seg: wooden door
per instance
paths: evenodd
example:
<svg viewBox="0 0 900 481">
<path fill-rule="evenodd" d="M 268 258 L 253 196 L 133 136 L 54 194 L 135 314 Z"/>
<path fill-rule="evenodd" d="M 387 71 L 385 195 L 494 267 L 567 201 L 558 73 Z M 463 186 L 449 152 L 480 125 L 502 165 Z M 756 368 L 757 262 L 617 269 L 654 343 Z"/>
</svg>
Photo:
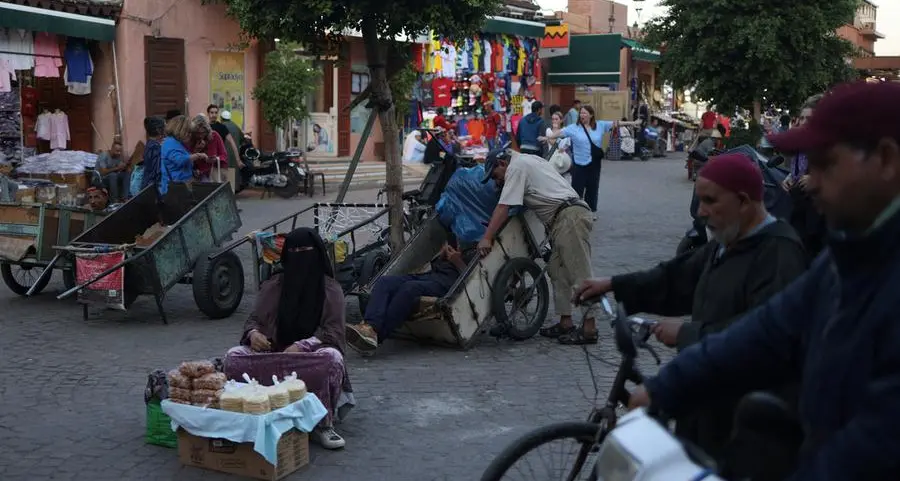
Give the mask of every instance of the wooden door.
<svg viewBox="0 0 900 481">
<path fill-rule="evenodd" d="M 70 140 L 66 148 L 68 150 L 78 150 L 88 152 L 94 152 L 94 134 L 92 124 L 92 112 L 91 99 L 92 95 L 103 95 L 104 93 L 93 92 L 89 95 L 75 95 L 69 94 L 62 78 L 56 78 L 36 77 L 34 86 L 38 93 L 38 99 L 39 113 L 44 110 L 54 111 L 60 109 L 67 114 L 69 122 Z M 38 143 L 38 152 L 49 152 L 49 142 L 42 140 Z M 104 138 L 111 142 L 115 132 L 103 133 Z"/>
<path fill-rule="evenodd" d="M 168 38 L 157 38 L 145 35 L 145 56 L 146 102 L 145 115 L 165 115 L 167 111 L 176 109 L 185 114 L 186 83 L 185 56 L 185 47 L 183 39 Z"/>
</svg>

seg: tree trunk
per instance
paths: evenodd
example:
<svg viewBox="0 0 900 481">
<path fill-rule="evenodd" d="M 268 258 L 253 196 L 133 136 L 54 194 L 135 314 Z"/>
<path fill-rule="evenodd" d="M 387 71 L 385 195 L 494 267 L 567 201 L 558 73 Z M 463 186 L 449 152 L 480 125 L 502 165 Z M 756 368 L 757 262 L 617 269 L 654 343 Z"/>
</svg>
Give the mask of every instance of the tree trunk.
<svg viewBox="0 0 900 481">
<path fill-rule="evenodd" d="M 385 153 L 386 175 L 385 187 L 389 209 L 390 241 L 393 252 L 398 252 L 404 242 L 402 214 L 402 194 L 403 182 L 398 129 L 396 121 L 396 115 L 387 75 L 385 49 L 378 37 L 376 21 L 369 19 L 363 19 L 361 30 L 366 51 L 370 78 L 370 104 L 378 115 L 382 130 Z"/>
</svg>

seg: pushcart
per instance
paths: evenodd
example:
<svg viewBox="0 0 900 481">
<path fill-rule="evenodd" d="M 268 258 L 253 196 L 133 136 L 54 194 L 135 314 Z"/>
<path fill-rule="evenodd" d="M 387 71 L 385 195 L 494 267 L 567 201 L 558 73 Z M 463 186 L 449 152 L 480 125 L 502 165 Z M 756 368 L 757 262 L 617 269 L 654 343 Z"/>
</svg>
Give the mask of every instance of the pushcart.
<svg viewBox="0 0 900 481">
<path fill-rule="evenodd" d="M 39 203 L 1 203 L 0 208 L 0 276 L 11 291 L 22 296 L 38 294 L 49 284 L 54 269 L 62 270 L 64 283 L 68 289 L 75 285 L 74 266 L 55 253 L 53 246 L 68 244 L 70 240 L 95 224 L 107 214 L 100 212 L 94 212 L 80 207 Z"/>
<path fill-rule="evenodd" d="M 202 313 L 214 319 L 229 317 L 238 307 L 243 297 L 244 273 L 240 258 L 231 251 L 213 258 L 208 255 L 231 238 L 242 225 L 233 192 L 227 183 L 199 183 L 194 185 L 171 184 L 165 198 L 160 202 L 154 186 L 148 187 L 97 224 L 84 232 L 65 246 L 57 246 L 57 250 L 73 263 L 77 257 L 113 251 L 125 252 L 124 259 L 97 272 L 78 272 L 79 283 L 57 297 L 64 298 L 82 291 L 106 277 L 118 272 L 124 276 L 123 298 L 125 310 L 141 295 L 153 295 L 161 318 L 167 324 L 163 301 L 167 292 L 177 284 L 192 284 L 194 301 Z M 160 226 L 156 235 L 143 243 L 135 241 L 156 225 Z M 83 301 L 83 316 L 87 319 L 89 301 Z"/>
<path fill-rule="evenodd" d="M 313 227 L 326 244 L 333 264 L 336 278 L 346 293 L 365 284 L 386 265 L 390 258 L 390 251 L 387 239 L 387 206 L 383 204 L 343 203 L 318 203 L 280 219 L 237 240 L 211 256 L 213 260 L 246 243 L 250 243 L 254 265 L 254 275 L 257 286 L 269 279 L 275 266 L 279 263 L 281 247 L 285 235 L 296 228 L 306 226 Z"/>
<path fill-rule="evenodd" d="M 549 254 L 546 229 L 534 213 L 524 210 L 508 219 L 495 239 L 494 249 L 486 257 L 473 259 L 446 295 L 440 298 L 422 297 L 417 312 L 393 336 L 435 344 L 467 348 L 473 344 L 480 333 L 496 323 L 502 324 L 505 335 L 515 339 L 527 339 L 535 335 L 543 324 L 549 309 L 550 293 L 545 267 Z M 418 229 L 386 266 L 361 289 L 352 293 L 359 296 L 359 306 L 363 313 L 374 286 L 382 276 L 422 273 L 428 270 L 431 261 L 440 251 L 449 236 L 447 229 L 434 213 Z M 440 162 L 433 164 L 419 191 L 421 196 L 418 203 L 422 205 L 436 205 L 460 162 L 448 155 Z"/>
</svg>

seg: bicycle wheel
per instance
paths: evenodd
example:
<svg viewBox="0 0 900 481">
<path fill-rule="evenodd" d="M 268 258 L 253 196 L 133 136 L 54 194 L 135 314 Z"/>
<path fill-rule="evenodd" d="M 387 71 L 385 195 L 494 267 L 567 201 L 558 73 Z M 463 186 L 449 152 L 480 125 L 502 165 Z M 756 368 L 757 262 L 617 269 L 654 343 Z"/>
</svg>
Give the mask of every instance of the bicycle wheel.
<svg viewBox="0 0 900 481">
<path fill-rule="evenodd" d="M 481 481 L 497 481 L 519 479 L 541 481 L 552 479 L 571 481 L 582 479 L 589 479 L 591 469 L 584 469 L 588 457 L 591 453 L 601 425 L 587 422 L 564 422 L 541 427 L 521 437 L 501 452 L 492 462 L 481 477 Z M 563 444 L 567 442 L 572 443 L 569 450 L 564 450 L 562 454 L 551 454 L 548 459 L 533 463 L 525 459 L 532 453 L 558 443 Z M 561 466 L 550 466 L 554 461 L 561 461 Z"/>
</svg>

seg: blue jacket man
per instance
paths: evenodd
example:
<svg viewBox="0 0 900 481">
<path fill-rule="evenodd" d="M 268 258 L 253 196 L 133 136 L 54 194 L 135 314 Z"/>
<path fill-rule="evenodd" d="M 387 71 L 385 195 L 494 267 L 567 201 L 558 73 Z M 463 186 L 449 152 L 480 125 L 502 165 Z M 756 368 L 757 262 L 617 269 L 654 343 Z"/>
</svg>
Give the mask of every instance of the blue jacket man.
<svg viewBox="0 0 900 481">
<path fill-rule="evenodd" d="M 808 157 L 808 191 L 827 219 L 832 232 L 826 249 L 797 281 L 726 329 L 684 350 L 632 396 L 631 407 L 654 405 L 675 415 L 701 402 L 714 402 L 721 393 L 765 387 L 779 381 L 800 381 L 798 413 L 806 436 L 798 463 L 789 481 L 883 481 L 899 479 L 900 466 L 900 297 L 896 286 L 900 286 L 900 110 L 900 83 L 855 83 L 837 87 L 824 97 L 806 125 L 771 137 L 772 144 L 781 152 L 805 152 Z M 578 294 L 581 299 L 591 297 L 590 280 Z"/>
<path fill-rule="evenodd" d="M 542 117 L 543 111 L 543 104 L 539 101 L 534 101 L 532 105 L 532 111 L 519 122 L 516 134 L 516 140 L 521 152 L 541 156 L 542 154 L 542 145 L 537 138 L 546 135 L 546 124 Z"/>
</svg>

